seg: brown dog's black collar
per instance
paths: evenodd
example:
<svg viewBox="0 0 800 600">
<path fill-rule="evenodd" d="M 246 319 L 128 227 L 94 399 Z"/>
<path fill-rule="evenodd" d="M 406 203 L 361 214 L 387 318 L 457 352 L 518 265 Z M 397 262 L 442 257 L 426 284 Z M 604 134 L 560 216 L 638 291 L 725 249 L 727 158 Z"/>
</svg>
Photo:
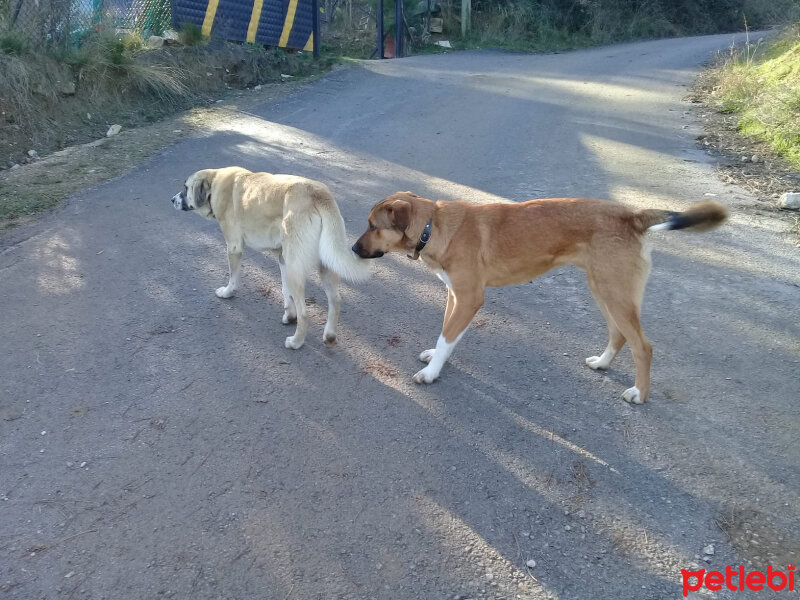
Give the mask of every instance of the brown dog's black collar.
<svg viewBox="0 0 800 600">
<path fill-rule="evenodd" d="M 430 239 L 431 232 L 432 226 L 433 218 L 431 218 L 426 225 L 423 231 L 415 248 L 413 255 L 409 255 L 407 256 L 413 260 L 418 260 L 421 252 Z"/>
</svg>

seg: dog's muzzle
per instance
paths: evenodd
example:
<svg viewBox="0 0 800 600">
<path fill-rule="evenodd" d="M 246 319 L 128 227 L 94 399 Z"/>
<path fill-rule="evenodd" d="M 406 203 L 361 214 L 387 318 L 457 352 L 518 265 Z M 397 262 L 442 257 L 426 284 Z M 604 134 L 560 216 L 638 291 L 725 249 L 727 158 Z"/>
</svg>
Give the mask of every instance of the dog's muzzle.
<svg viewBox="0 0 800 600">
<path fill-rule="evenodd" d="M 360 244 L 361 243 L 357 242 L 351 247 L 352 251 L 360 257 L 364 259 L 378 258 L 383 256 L 384 252 L 380 251 L 376 251 L 370 255 Z"/>
<path fill-rule="evenodd" d="M 185 211 L 190 210 L 190 208 L 187 204 L 185 199 L 182 193 L 177 193 L 171 200 L 175 209 Z"/>
</svg>

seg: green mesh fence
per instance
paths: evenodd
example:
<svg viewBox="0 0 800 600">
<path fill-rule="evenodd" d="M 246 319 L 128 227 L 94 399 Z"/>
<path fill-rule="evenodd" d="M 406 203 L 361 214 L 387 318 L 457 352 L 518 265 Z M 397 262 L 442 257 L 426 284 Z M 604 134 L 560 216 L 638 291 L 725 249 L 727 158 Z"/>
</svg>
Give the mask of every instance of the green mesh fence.
<svg viewBox="0 0 800 600">
<path fill-rule="evenodd" d="M 84 38 L 94 32 L 122 34 L 127 33 L 140 33 L 145 37 L 161 34 L 171 26 L 171 0 L 0 0 L 0 33 L 11 33 L 25 38 L 34 44 L 57 45 L 77 45 Z"/>
</svg>

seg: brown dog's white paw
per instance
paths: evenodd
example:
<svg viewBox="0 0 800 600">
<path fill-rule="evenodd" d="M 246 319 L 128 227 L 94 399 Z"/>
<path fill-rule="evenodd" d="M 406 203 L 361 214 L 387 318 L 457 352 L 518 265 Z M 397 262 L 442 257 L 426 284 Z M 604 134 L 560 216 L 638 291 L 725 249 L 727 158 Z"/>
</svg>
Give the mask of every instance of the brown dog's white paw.
<svg viewBox="0 0 800 600">
<path fill-rule="evenodd" d="M 419 360 L 426 363 L 430 363 L 430 362 L 433 357 L 435 350 L 436 349 L 428 349 L 419 354 Z"/>
<path fill-rule="evenodd" d="M 291 314 L 287 312 L 286 311 L 282 317 L 282 322 L 283 324 L 287 324 L 296 323 L 297 318 L 296 315 Z"/>
<path fill-rule="evenodd" d="M 337 341 L 337 337 L 335 333 L 324 333 L 323 337 L 323 341 L 326 346 L 331 346 L 336 345 Z"/>
<path fill-rule="evenodd" d="M 413 377 L 414 382 L 421 384 L 423 383 L 428 384 L 433 383 L 439 374 L 433 374 L 430 369 L 426 367 L 416 373 Z"/>
<path fill-rule="evenodd" d="M 605 370 L 609 366 L 607 361 L 604 360 L 602 356 L 593 356 L 585 359 L 587 366 L 594 370 Z"/>
<path fill-rule="evenodd" d="M 641 397 L 640 390 L 635 386 L 628 389 L 623 392 L 622 397 L 625 401 L 634 404 L 643 404 L 645 400 Z"/>
</svg>

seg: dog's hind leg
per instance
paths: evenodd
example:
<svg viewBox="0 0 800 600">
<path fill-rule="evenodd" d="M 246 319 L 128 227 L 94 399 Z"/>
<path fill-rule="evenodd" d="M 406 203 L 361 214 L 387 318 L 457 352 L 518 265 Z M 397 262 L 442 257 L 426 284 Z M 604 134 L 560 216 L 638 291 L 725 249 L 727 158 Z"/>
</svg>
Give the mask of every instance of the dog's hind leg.
<svg viewBox="0 0 800 600">
<path fill-rule="evenodd" d="M 598 306 L 606 321 L 609 335 L 609 340 L 606 348 L 600 356 L 594 356 L 586 358 L 586 364 L 591 368 L 595 370 L 604 370 L 608 368 L 613 360 L 622 348 L 626 341 L 608 310 L 603 300 L 597 291 L 597 285 L 591 273 L 587 273 L 587 278 L 590 290 Z"/>
<path fill-rule="evenodd" d="M 244 245 L 242 241 L 230 242 L 227 242 L 227 253 L 229 265 L 229 278 L 228 285 L 215 289 L 215 295 L 220 298 L 229 298 L 233 296 L 240 284 L 240 268 Z"/>
<path fill-rule="evenodd" d="M 652 347 L 646 338 L 640 324 L 638 307 L 632 303 L 621 303 L 615 306 L 609 307 L 612 315 L 620 330 L 627 340 L 633 352 L 636 374 L 634 387 L 627 389 L 622 395 L 624 400 L 633 404 L 643 404 L 649 395 L 650 381 L 650 371 L 652 359 Z"/>
<path fill-rule="evenodd" d="M 308 320 L 304 294 L 305 290 L 305 275 L 302 264 L 293 264 L 292 260 L 287 260 L 286 267 L 286 282 L 290 295 L 294 302 L 296 310 L 296 329 L 294 335 L 286 338 L 285 343 L 285 347 L 293 349 L 299 349 L 304 343 L 308 327 Z"/>
<path fill-rule="evenodd" d="M 483 304 L 484 298 L 484 291 L 482 288 L 477 290 L 473 289 L 463 291 L 453 290 L 453 305 L 448 319 L 444 322 L 442 332 L 439 337 L 435 348 L 428 365 L 413 376 L 413 380 L 417 383 L 432 383 L 439 375 L 442 368 L 466 330 L 476 313 Z"/>
<path fill-rule="evenodd" d="M 328 311 L 327 320 L 323 335 L 323 340 L 325 344 L 332 345 L 336 343 L 337 333 L 337 328 L 340 310 L 341 298 L 339 290 L 339 284 L 340 280 L 339 275 L 332 271 L 321 265 L 320 268 L 320 279 L 328 301 Z"/>
<path fill-rule="evenodd" d="M 285 339 L 286 348 L 298 349 L 302 346 L 305 340 L 308 328 L 308 320 L 305 302 L 305 282 L 311 271 L 319 265 L 319 242 L 321 226 L 319 218 L 301 211 L 287 214 L 282 223 L 282 256 L 284 260 L 283 273 L 288 291 L 295 308 L 297 323 L 295 334 Z"/>
<path fill-rule="evenodd" d="M 620 336 L 615 339 L 625 339 L 630 346 L 633 354 L 636 372 L 635 385 L 621 394 L 624 400 L 633 404 L 643 404 L 649 395 L 652 354 L 652 347 L 645 336 L 640 324 L 640 312 L 643 293 L 649 269 L 649 261 L 647 256 L 637 253 L 632 257 L 628 251 L 620 252 L 621 257 L 613 263 L 592 269 L 594 289 L 598 302 L 609 313 L 609 332 L 612 321 Z"/>
<path fill-rule="evenodd" d="M 296 322 L 297 316 L 295 304 L 288 287 L 286 273 L 285 262 L 282 253 L 278 255 L 278 259 L 281 277 L 284 312 L 282 319 L 283 324 L 288 324 Z"/>
</svg>

